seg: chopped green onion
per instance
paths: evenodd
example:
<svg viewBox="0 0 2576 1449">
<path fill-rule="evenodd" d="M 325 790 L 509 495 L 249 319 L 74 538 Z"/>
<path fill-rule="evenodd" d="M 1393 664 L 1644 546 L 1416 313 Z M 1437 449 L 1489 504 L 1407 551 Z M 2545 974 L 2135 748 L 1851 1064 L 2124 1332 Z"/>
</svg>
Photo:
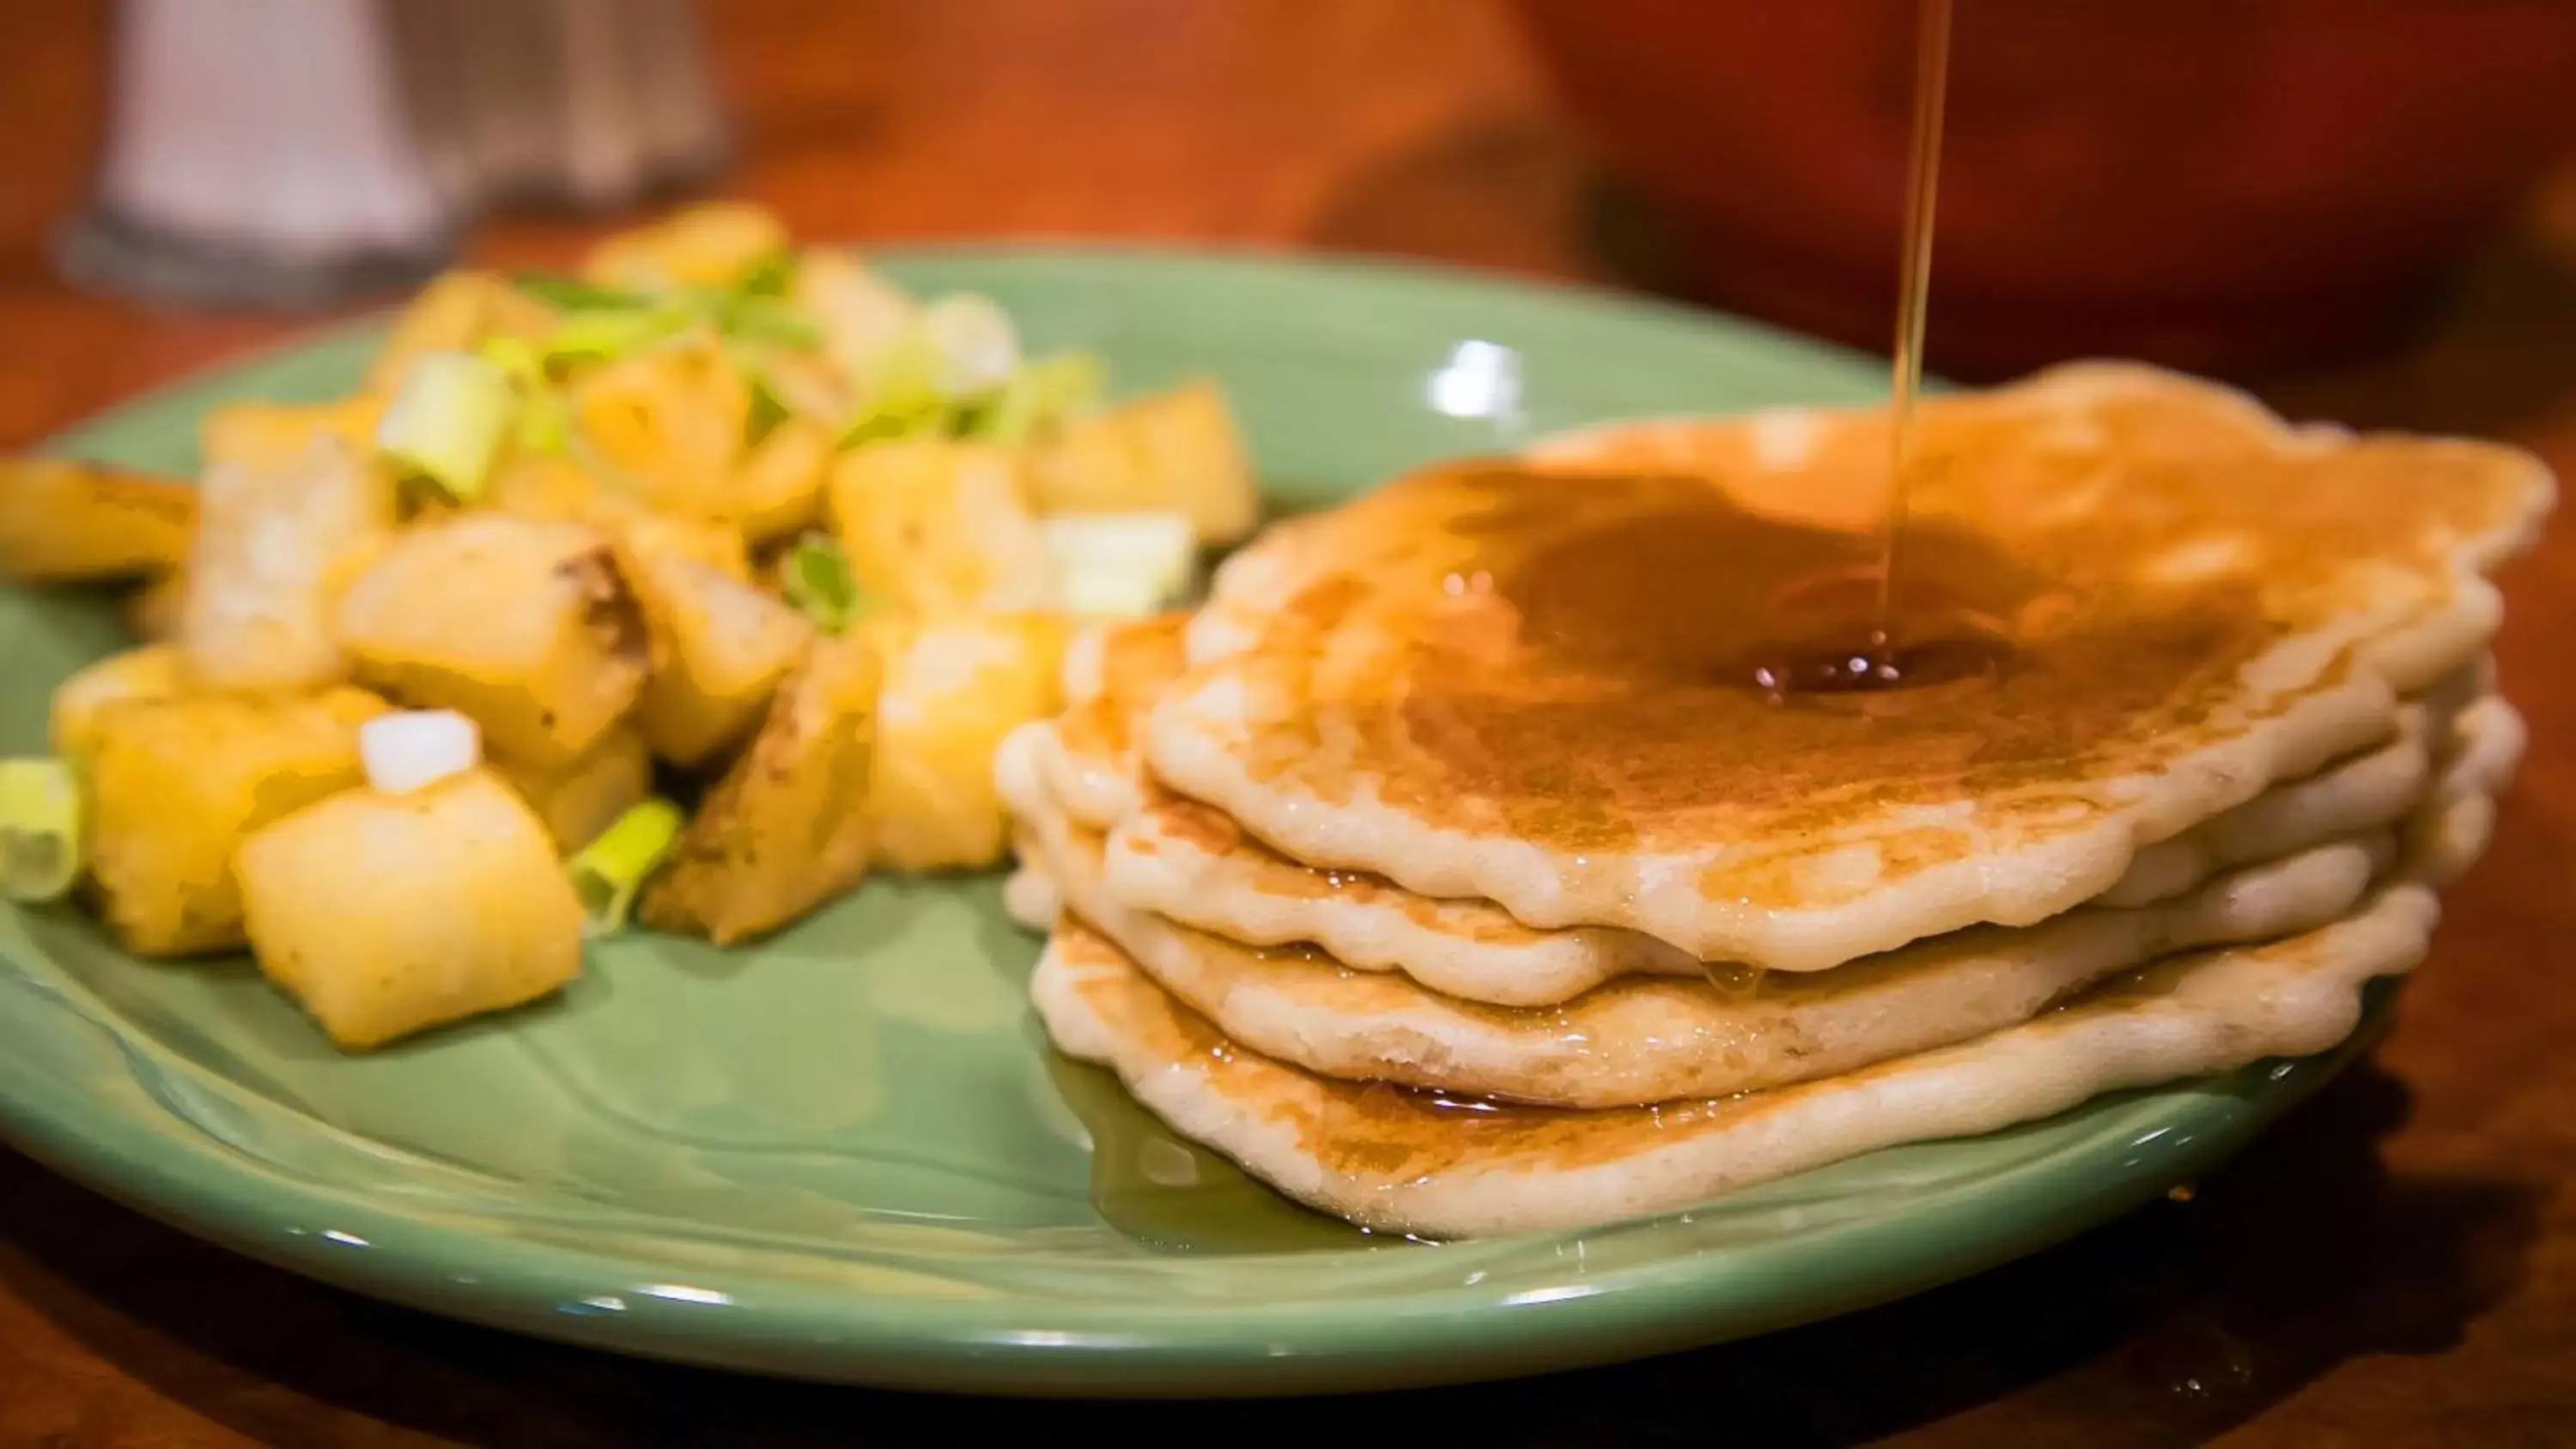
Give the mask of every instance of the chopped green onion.
<svg viewBox="0 0 2576 1449">
<path fill-rule="evenodd" d="M 548 365 L 557 367 L 590 362 L 612 362 L 630 356 L 686 329 L 689 315 L 674 307 L 650 306 L 631 309 L 588 312 L 567 317 L 545 343 L 541 356 Z"/>
<path fill-rule="evenodd" d="M 1099 357 L 1086 353 L 1063 353 L 1033 360 L 1018 370 L 988 404 L 970 413 L 962 430 L 965 435 L 1007 446 L 1018 446 L 1039 431 L 1068 417 L 1096 409 L 1105 394 L 1105 370 Z"/>
<path fill-rule="evenodd" d="M 951 425 L 952 413 L 947 404 L 931 399 L 906 408 L 882 404 L 863 411 L 841 434 L 837 446 L 844 450 L 867 443 L 947 433 Z"/>
<path fill-rule="evenodd" d="M 872 377 L 868 398 L 843 432 L 839 445 L 844 449 L 866 442 L 944 432 L 950 429 L 956 412 L 937 386 L 938 359 L 921 333 L 909 333 L 888 349 Z"/>
<path fill-rule="evenodd" d="M 475 348 L 475 356 L 501 371 L 514 385 L 524 389 L 541 384 L 544 379 L 543 361 L 536 347 L 526 339 L 512 336 L 486 338 Z"/>
<path fill-rule="evenodd" d="M 1196 541 L 1188 516 L 1175 512 L 1129 514 L 1061 515 L 1040 520 L 1040 529 L 1058 572 L 1064 606 L 1075 614 L 1135 617 L 1150 615 L 1179 599 L 1190 587 L 1197 559 Z"/>
<path fill-rule="evenodd" d="M 455 352 L 431 352 L 414 359 L 378 425 L 375 440 L 378 453 L 404 478 L 422 480 L 456 502 L 469 502 L 482 495 L 501 443 L 515 421 L 518 395 L 503 369 L 476 356 Z"/>
<path fill-rule="evenodd" d="M 945 396 L 954 399 L 978 396 L 1002 387 L 1020 366 L 1021 352 L 1016 330 L 1007 313 L 990 299 L 974 294 L 951 294 L 932 301 L 922 309 L 917 325 L 936 357 L 935 387 Z"/>
<path fill-rule="evenodd" d="M 873 601 L 862 592 L 845 552 L 837 540 L 824 534 L 806 533 L 792 546 L 781 567 L 781 588 L 788 601 L 829 633 L 839 634 L 872 610 Z"/>
<path fill-rule="evenodd" d="M 476 356 L 504 372 L 519 395 L 519 413 L 510 441 L 515 451 L 559 456 L 566 448 L 570 430 L 569 409 L 552 384 L 539 350 L 527 340 L 515 337 L 498 337 L 485 340 L 476 348 Z"/>
<path fill-rule="evenodd" d="M 797 265 L 797 256 L 792 249 L 781 249 L 757 260 L 747 266 L 733 284 L 733 290 L 741 296 L 763 298 L 784 298 L 793 287 Z"/>
<path fill-rule="evenodd" d="M 779 390 L 766 368 L 737 357 L 748 386 L 748 404 L 744 432 L 745 449 L 757 447 L 779 425 L 793 415 L 794 410 Z"/>
<path fill-rule="evenodd" d="M 524 400 L 512 441 L 518 452 L 560 457 L 567 453 L 571 434 L 570 408 L 562 397 L 550 388 L 530 394 Z"/>
<path fill-rule="evenodd" d="M 584 913 L 584 935 L 595 939 L 622 931 L 642 883 L 669 857 L 685 820 L 678 806 L 657 796 L 634 805 L 567 862 L 566 869 Z"/>
<path fill-rule="evenodd" d="M 651 306 L 653 298 L 631 289 L 608 287 L 554 274 L 523 272 L 512 277 L 513 285 L 529 296 L 565 312 L 576 313 L 600 310 L 630 310 Z"/>
<path fill-rule="evenodd" d="M 726 300 L 718 309 L 720 329 L 729 337 L 802 349 L 819 348 L 824 336 L 818 323 L 780 299 L 754 296 Z"/>
<path fill-rule="evenodd" d="M 766 296 L 735 296 L 705 288 L 682 287 L 661 298 L 638 298 L 626 305 L 596 307 L 568 313 L 545 344 L 541 357 L 552 366 L 619 360 L 696 325 L 706 325 L 729 339 L 807 349 L 819 348 L 824 337 L 818 324 L 780 299 Z"/>
<path fill-rule="evenodd" d="M 54 758 L 0 759 L 0 896 L 27 902 L 52 900 L 66 893 L 77 880 L 83 867 L 83 814 L 79 788 L 68 766 Z"/>
</svg>

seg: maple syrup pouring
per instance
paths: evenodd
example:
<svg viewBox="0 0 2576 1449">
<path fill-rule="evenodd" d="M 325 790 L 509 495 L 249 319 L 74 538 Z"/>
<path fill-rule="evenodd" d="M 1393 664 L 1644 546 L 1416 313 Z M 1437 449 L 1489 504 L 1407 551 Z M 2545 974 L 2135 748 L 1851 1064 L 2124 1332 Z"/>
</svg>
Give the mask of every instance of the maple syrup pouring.
<svg viewBox="0 0 2576 1449">
<path fill-rule="evenodd" d="M 1902 574 L 1909 485 L 1914 467 L 1915 415 L 1921 380 L 1953 0 L 1921 0 L 1891 390 L 1891 442 L 1887 490 L 1879 518 L 1876 566 L 1865 579 L 1838 573 L 1800 582 L 1773 602 L 1774 617 L 1806 624 L 1804 641 L 1793 638 L 1757 652 L 1743 667 L 1746 682 L 1773 695 L 1870 691 L 1943 683 L 1992 670 L 2008 650 L 2000 636 L 1981 621 L 1919 611 L 1904 593 Z"/>
<path fill-rule="evenodd" d="M 1915 411 L 1920 390 L 1945 102 L 1952 0 L 1922 0 L 1918 18 L 1919 32 L 1905 224 L 1891 387 L 1891 446 L 1889 487 L 1881 518 L 1880 635 L 1892 635 L 1913 457 Z"/>
</svg>

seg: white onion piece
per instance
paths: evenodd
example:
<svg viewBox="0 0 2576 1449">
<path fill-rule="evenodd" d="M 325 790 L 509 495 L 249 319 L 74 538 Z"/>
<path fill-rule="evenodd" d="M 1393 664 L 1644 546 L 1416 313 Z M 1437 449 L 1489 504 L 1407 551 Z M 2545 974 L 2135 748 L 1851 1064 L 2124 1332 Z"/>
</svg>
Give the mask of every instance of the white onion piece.
<svg viewBox="0 0 2576 1449">
<path fill-rule="evenodd" d="M 1063 606 L 1081 616 L 1139 617 L 1149 615 L 1178 600 L 1190 587 L 1195 570 L 1196 544 L 1188 517 L 1178 512 L 1051 516 L 1040 521 L 1041 532 L 1058 569 Z"/>
<path fill-rule="evenodd" d="M 359 726 L 359 750 L 368 781 L 376 791 L 390 795 L 405 795 L 474 768 L 481 760 L 479 729 L 471 719 L 454 711 L 395 711 L 367 721 Z"/>
</svg>

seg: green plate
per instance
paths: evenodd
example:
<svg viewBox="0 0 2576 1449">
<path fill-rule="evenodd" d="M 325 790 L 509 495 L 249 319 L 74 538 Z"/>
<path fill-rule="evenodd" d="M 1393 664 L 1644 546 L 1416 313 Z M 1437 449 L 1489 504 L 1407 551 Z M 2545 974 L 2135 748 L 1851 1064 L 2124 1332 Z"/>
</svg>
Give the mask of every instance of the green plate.
<svg viewBox="0 0 2576 1449">
<path fill-rule="evenodd" d="M 879 881 L 762 947 L 729 953 L 651 936 L 607 944 L 558 1001 L 356 1059 L 342 1057 L 242 959 L 159 965 L 124 957 L 68 908 L 0 912 L 0 1130 L 28 1153 L 151 1214 L 288 1269 L 440 1313 L 635 1354 L 870 1384 L 999 1392 L 1154 1395 L 1329 1391 L 1474 1379 L 1610 1360 L 1777 1328 L 1921 1289 L 2046 1245 L 2199 1172 L 2333 1072 L 2341 1058 L 2262 1065 L 2213 1082 L 2111 1097 L 2018 1131 L 1879 1153 L 1668 1218 L 1588 1232 L 1436 1245 L 1369 1237 L 1287 1205 L 1222 1162 L 1166 1135 L 1101 1073 L 1051 1057 L 1023 999 L 1036 944 L 1005 921 L 994 880 Z M 1208 372 L 1226 383 L 1281 503 L 1328 502 L 1414 462 L 1612 416 L 1877 396 L 1875 365 L 1711 315 L 1598 294 L 1370 265 L 1127 252 L 972 250 L 887 257 L 905 284 L 986 291 L 1011 309 L 1035 345 L 1099 348 L 1127 388 Z M 197 414 L 227 398 L 325 398 L 353 381 L 375 335 L 362 328 L 251 362 L 125 407 L 60 441 L 65 449 L 154 468 L 188 470 Z M 50 686 L 122 640 L 103 599 L 0 591 L 0 752 L 41 751 Z"/>
</svg>

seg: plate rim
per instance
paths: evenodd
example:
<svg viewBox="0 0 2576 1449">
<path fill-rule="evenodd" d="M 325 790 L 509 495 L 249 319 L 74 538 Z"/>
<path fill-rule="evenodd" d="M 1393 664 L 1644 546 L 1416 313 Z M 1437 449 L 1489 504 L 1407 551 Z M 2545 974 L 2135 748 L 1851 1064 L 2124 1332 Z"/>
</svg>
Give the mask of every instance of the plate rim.
<svg viewBox="0 0 2576 1449">
<path fill-rule="evenodd" d="M 271 1265 L 392 1301 L 523 1333 L 635 1355 L 795 1377 L 974 1392 L 1139 1396 L 1348 1391 L 1479 1379 L 1614 1360 L 1788 1326 L 1917 1292 L 2019 1256 L 2105 1220 L 2217 1162 L 2363 1052 L 2387 1016 L 2387 992 L 2373 991 L 2363 1023 L 2331 1052 L 2128 1093 L 2140 1130 L 2020 1160 L 1890 1215 L 1859 1218 L 1745 1248 L 1634 1263 L 1555 1297 L 1507 1305 L 1468 1286 L 1409 1287 L 1359 1313 L 1329 1299 L 1005 1304 L 829 1292 L 810 1282 L 691 1267 L 686 1276 L 722 1282 L 728 1302 L 654 1296 L 651 1258 L 524 1241 L 430 1221 L 354 1194 L 334 1194 L 234 1154 L 201 1132 L 175 1133 L 107 1108 L 57 1110 L 0 1090 L 0 1135 L 38 1162 L 147 1215 Z M 1743 346 L 1858 368 L 1868 355 L 1699 306 L 1586 283 L 1410 259 L 1251 245 L 1165 245 L 1070 238 L 864 245 L 866 256 L 895 265 L 1088 262 L 1123 268 L 1229 269 L 1253 276 L 1323 276 L 1374 287 L 1433 288 L 1462 301 L 1550 302 L 1579 313 L 1616 312 L 1660 328 L 1722 333 Z M 362 337 L 391 314 L 380 308 L 210 361 L 100 410 L 35 445 L 39 451 L 76 451 L 247 370 Z M 137 1029 L 70 997 L 28 965 L 43 952 L 21 930 L 0 940 L 0 984 L 97 1034 L 132 1074 Z M 1896 1239 L 1938 1238 L 1940 1250 L 1908 1254 Z M 2030 1212 L 2038 1177 L 2061 1188 Z M 459 1263 L 495 1264 L 495 1272 L 461 1274 Z M 1326 1249 L 1293 1260 L 1355 1256 Z M 1614 1231 L 1653 1231 L 1652 1219 Z"/>
</svg>

